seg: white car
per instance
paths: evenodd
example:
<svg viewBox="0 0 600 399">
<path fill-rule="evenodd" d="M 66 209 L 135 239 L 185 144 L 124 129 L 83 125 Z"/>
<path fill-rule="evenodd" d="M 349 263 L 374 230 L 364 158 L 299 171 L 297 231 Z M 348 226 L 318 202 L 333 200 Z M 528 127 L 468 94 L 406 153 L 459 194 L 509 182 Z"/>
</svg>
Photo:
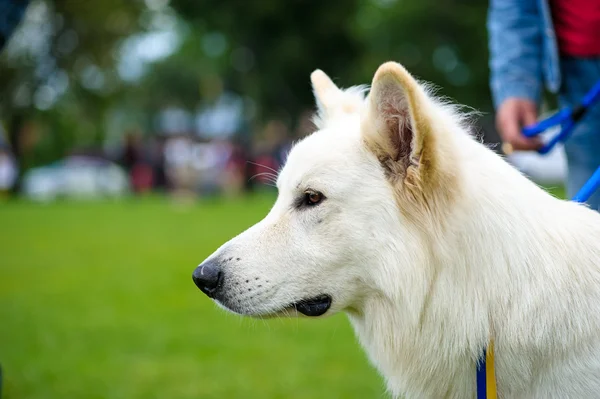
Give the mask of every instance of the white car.
<svg viewBox="0 0 600 399">
<path fill-rule="evenodd" d="M 115 164 L 105 160 L 84 156 L 74 156 L 50 165 L 29 170 L 23 178 L 23 194 L 31 199 L 41 201 L 49 201 L 58 198 L 81 198 L 117 197 L 129 193 L 129 185 L 128 176 L 122 168 Z"/>
</svg>

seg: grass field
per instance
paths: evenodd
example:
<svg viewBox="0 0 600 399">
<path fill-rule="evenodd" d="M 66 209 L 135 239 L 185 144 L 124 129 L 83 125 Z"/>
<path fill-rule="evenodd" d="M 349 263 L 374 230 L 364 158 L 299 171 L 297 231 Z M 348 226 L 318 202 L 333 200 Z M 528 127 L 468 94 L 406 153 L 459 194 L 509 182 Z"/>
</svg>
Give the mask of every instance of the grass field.
<svg viewBox="0 0 600 399">
<path fill-rule="evenodd" d="M 261 218 L 274 200 L 269 195 L 232 201 L 200 203 L 188 209 L 177 208 L 163 199 L 128 200 L 116 203 L 60 203 L 49 205 L 14 202 L 0 204 L 0 363 L 4 371 L 4 399 L 141 398 L 385 398 L 383 384 L 356 342 L 346 317 L 341 315 L 319 320 L 283 320 L 261 321 L 241 318 L 219 310 L 192 283 L 191 274 L 195 266 L 223 242 Z"/>
<path fill-rule="evenodd" d="M 356 342 L 348 322 L 343 315 L 317 320 L 296 319 L 263 321 L 240 318 L 217 309 L 192 283 L 191 274 L 195 266 L 223 242 L 261 218 L 271 205 L 273 197 L 263 195 L 237 200 L 202 202 L 189 208 L 179 208 L 163 199 L 130 200 L 113 203 L 61 203 L 43 205 L 21 202 L 0 204 L 0 361 L 5 373 L 4 399 L 89 398 L 170 398 L 385 398 L 384 386 Z M 558 196 L 565 195 L 561 189 L 551 190 Z"/>
</svg>

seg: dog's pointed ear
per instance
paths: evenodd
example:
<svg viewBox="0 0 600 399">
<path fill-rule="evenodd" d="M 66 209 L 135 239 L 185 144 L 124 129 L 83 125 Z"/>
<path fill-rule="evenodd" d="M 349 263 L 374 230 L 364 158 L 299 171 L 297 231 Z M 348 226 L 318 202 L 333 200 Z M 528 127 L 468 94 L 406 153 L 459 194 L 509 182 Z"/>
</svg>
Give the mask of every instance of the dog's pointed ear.
<svg viewBox="0 0 600 399">
<path fill-rule="evenodd" d="M 422 87 L 401 65 L 393 62 L 388 62 L 379 67 L 374 77 L 368 99 L 367 112 L 363 119 L 363 133 L 368 146 L 377 156 L 390 176 L 401 179 L 408 185 L 414 187 L 420 187 L 425 179 L 435 171 L 436 166 L 435 139 L 430 118 L 427 114 L 430 102 Z"/>
<path fill-rule="evenodd" d="M 318 69 L 311 73 L 311 81 L 317 105 L 321 114 L 326 115 L 336 106 L 340 99 L 342 92 L 329 77 L 329 76 L 322 71 Z"/>
</svg>

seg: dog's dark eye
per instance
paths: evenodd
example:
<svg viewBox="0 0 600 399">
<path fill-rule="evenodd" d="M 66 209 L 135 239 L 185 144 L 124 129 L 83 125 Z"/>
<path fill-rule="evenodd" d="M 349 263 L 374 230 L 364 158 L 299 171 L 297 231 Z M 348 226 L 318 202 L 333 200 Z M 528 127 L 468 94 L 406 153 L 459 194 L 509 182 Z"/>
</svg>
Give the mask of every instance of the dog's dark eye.
<svg viewBox="0 0 600 399">
<path fill-rule="evenodd" d="M 322 201 L 324 197 L 322 193 L 315 191 L 311 190 L 307 190 L 304 194 L 304 204 L 308 206 L 313 206 L 317 205 Z"/>
</svg>

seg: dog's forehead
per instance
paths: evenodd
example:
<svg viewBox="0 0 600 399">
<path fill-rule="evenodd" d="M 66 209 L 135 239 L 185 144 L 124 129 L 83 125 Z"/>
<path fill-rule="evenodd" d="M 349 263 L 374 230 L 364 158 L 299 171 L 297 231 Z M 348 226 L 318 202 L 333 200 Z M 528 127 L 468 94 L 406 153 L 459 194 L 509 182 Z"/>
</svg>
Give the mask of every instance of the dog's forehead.
<svg viewBox="0 0 600 399">
<path fill-rule="evenodd" d="M 286 163 L 279 176 L 278 184 L 282 186 L 296 186 L 309 183 L 314 179 L 325 180 L 334 178 L 341 171 L 356 167 L 359 160 L 361 143 L 360 136 L 356 131 L 341 131 L 337 129 L 324 129 L 314 133 L 295 145 L 289 155 Z"/>
</svg>

